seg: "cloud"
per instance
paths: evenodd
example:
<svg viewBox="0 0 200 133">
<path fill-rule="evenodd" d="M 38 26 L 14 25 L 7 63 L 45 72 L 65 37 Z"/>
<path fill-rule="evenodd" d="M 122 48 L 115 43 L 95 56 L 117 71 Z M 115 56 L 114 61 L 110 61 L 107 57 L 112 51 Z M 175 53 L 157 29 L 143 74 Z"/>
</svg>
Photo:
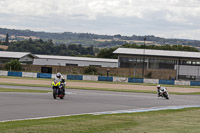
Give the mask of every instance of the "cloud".
<svg viewBox="0 0 200 133">
<path fill-rule="evenodd" d="M 59 31 L 70 30 L 79 32 L 80 31 L 99 33 L 108 32 L 111 34 L 119 33 L 128 34 L 145 34 L 149 33 L 167 36 L 167 32 L 172 33 L 178 33 L 176 31 L 186 32 L 185 34 L 181 33 L 178 35 L 185 37 L 187 33 L 195 34 L 195 31 L 200 29 L 199 18 L 200 20 L 200 1 L 198 0 L 129 0 L 0 0 L 0 17 L 2 18 L 0 21 L 0 26 L 4 26 L 6 25 L 10 27 L 12 26 L 28 28 L 33 29 L 38 29 L 52 31 Z M 134 28 L 136 32 L 133 30 L 129 30 Z M 166 31 L 166 35 L 162 34 Z"/>
</svg>

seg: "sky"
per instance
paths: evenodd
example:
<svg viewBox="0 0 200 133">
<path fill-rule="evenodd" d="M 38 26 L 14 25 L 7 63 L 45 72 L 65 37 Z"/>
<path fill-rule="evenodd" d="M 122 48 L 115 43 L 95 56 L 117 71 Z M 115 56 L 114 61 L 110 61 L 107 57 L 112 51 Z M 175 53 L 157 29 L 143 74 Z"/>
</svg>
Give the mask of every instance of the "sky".
<svg viewBox="0 0 200 133">
<path fill-rule="evenodd" d="M 0 0 L 0 28 L 19 29 L 23 30 L 27 29 L 35 31 L 56 32 L 65 32 L 88 33 L 92 33 L 106 35 L 114 35 L 118 34 L 130 36 L 135 35 L 152 35 L 167 38 L 176 38 L 185 39 L 200 40 L 200 0 Z"/>
</svg>

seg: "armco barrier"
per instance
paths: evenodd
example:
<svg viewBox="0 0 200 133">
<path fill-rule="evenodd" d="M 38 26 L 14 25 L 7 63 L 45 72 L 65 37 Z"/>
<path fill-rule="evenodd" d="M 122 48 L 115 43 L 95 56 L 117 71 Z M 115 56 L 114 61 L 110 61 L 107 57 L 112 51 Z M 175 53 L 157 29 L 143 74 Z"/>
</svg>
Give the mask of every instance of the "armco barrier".
<svg viewBox="0 0 200 133">
<path fill-rule="evenodd" d="M 128 82 L 128 78 L 120 77 L 113 77 L 113 82 Z"/>
<path fill-rule="evenodd" d="M 98 76 L 96 76 L 90 75 L 92 76 L 88 75 L 83 75 L 83 80 L 94 81 L 98 81 Z"/>
<path fill-rule="evenodd" d="M 84 80 L 101 81 L 119 82 L 140 83 L 145 83 L 162 84 L 177 85 L 200 86 L 200 81 L 192 81 L 174 80 L 168 80 L 150 79 L 141 79 L 133 78 L 115 77 L 109 77 L 89 75 L 63 75 L 63 77 L 69 80 Z M 55 74 L 41 73 L 22 72 L 4 71 L 0 71 L 0 76 L 10 76 L 25 77 L 42 78 L 55 78 Z"/>
<path fill-rule="evenodd" d="M 200 81 L 190 81 L 190 85 L 193 86 L 200 86 Z"/>
<path fill-rule="evenodd" d="M 113 77 L 108 77 L 102 76 L 98 76 L 98 81 L 106 81 L 113 82 Z"/>
<path fill-rule="evenodd" d="M 51 78 L 51 75 L 53 74 L 45 73 L 37 73 L 37 78 Z"/>
<path fill-rule="evenodd" d="M 131 83 L 144 83 L 144 79 L 131 78 L 128 78 L 128 82 Z"/>
<path fill-rule="evenodd" d="M 175 80 L 175 85 L 185 85 L 190 86 L 190 81 L 187 81 Z"/>
<path fill-rule="evenodd" d="M 0 71 L 0 76 L 8 76 L 8 71 Z"/>
<path fill-rule="evenodd" d="M 159 84 L 165 84 L 174 85 L 175 83 L 175 81 L 173 80 L 159 80 Z"/>
<path fill-rule="evenodd" d="M 37 73 L 26 72 L 22 72 L 22 77 L 28 77 L 37 78 Z"/>
<path fill-rule="evenodd" d="M 144 79 L 144 83 L 148 83 L 157 84 L 159 83 L 159 80 L 157 79 Z"/>
<path fill-rule="evenodd" d="M 67 75 L 67 79 L 70 80 L 83 80 L 83 75 Z"/>
<path fill-rule="evenodd" d="M 8 71 L 8 76 L 11 76 L 22 77 L 22 72 L 12 72 Z"/>
</svg>

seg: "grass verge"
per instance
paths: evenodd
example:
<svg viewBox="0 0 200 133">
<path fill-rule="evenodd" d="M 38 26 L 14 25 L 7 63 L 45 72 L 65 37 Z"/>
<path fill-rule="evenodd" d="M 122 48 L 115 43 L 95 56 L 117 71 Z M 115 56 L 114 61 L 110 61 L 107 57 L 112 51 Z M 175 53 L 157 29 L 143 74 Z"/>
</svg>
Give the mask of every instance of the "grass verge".
<svg viewBox="0 0 200 133">
<path fill-rule="evenodd" d="M 1 133 L 36 133 L 40 132 L 45 133 L 65 133 L 63 132 L 70 133 L 134 133 L 175 133 L 196 133 L 200 132 L 200 120 L 199 116 L 200 112 L 200 108 L 188 108 L 186 109 L 172 110 L 168 110 L 148 112 L 137 113 L 125 114 L 120 114 L 98 115 L 83 115 L 75 116 L 61 117 L 44 119 L 36 120 L 28 120 L 18 121 L 2 122 L 0 125 L 0 129 Z"/>
<path fill-rule="evenodd" d="M 79 80 L 68 80 L 66 81 L 73 82 L 79 82 L 94 83 L 100 83 L 115 84 L 123 84 L 132 85 L 136 85 L 151 86 L 155 86 L 158 84 L 146 83 L 132 83 L 120 82 L 116 82 L 100 81 L 95 81 Z M 26 77 L 22 77 L 6 76 L 0 76 L 0 78 L 16 79 L 21 79 L 36 80 L 42 80 L 51 81 L 54 79 L 42 78 L 36 78 Z M 163 86 L 170 87 L 174 87 L 189 88 L 200 88 L 200 86 L 194 86 L 178 85 L 174 85 L 160 84 Z"/>
<path fill-rule="evenodd" d="M 125 92 L 140 93 L 149 93 L 154 94 L 158 93 L 156 91 L 142 90 L 135 90 L 125 89 L 121 89 L 105 88 L 98 88 L 86 87 L 82 87 L 79 86 L 75 87 L 67 87 L 65 88 L 73 89 L 88 90 L 92 90 L 107 91 L 121 92 Z M 0 83 L 0 85 L 8 85 L 19 86 L 23 86 L 38 87 L 47 87 L 51 88 L 51 85 L 47 85 L 35 84 L 22 84 L 18 83 L 20 84 L 16 83 Z M 170 94 L 181 95 L 200 95 L 200 92 L 186 93 L 174 92 L 170 92 Z"/>
<path fill-rule="evenodd" d="M 35 90 L 23 89 L 16 89 L 4 88 L 0 88 L 0 92 L 21 92 L 34 93 L 47 93 L 52 91 L 39 90 Z"/>
</svg>

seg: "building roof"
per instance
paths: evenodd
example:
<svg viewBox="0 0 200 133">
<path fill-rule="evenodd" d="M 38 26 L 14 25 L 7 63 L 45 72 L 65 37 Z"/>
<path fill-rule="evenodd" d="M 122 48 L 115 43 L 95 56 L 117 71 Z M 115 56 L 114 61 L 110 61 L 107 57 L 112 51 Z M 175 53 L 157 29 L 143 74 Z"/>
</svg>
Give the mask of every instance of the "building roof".
<svg viewBox="0 0 200 133">
<path fill-rule="evenodd" d="M 145 49 L 141 49 L 127 48 L 118 48 L 118 49 L 113 52 L 113 53 L 117 54 L 132 55 L 140 55 L 153 56 L 168 57 L 175 57 L 190 58 L 199 58 L 200 60 L 200 52 L 193 52 L 177 51 L 161 50 L 157 50 L 147 49 L 143 50 Z"/>
<path fill-rule="evenodd" d="M 16 52 L 4 51 L 0 51 L 0 58 L 12 58 L 19 59 L 25 56 L 30 55 L 34 57 L 36 57 L 34 55 L 29 52 Z"/>
<path fill-rule="evenodd" d="M 116 59 L 111 59 L 99 58 L 95 58 L 81 57 L 66 56 L 62 56 L 50 55 L 35 55 L 40 59 L 49 59 L 64 60 L 73 60 L 82 61 L 86 61 L 101 62 L 105 62 L 116 63 L 119 61 Z"/>
</svg>

